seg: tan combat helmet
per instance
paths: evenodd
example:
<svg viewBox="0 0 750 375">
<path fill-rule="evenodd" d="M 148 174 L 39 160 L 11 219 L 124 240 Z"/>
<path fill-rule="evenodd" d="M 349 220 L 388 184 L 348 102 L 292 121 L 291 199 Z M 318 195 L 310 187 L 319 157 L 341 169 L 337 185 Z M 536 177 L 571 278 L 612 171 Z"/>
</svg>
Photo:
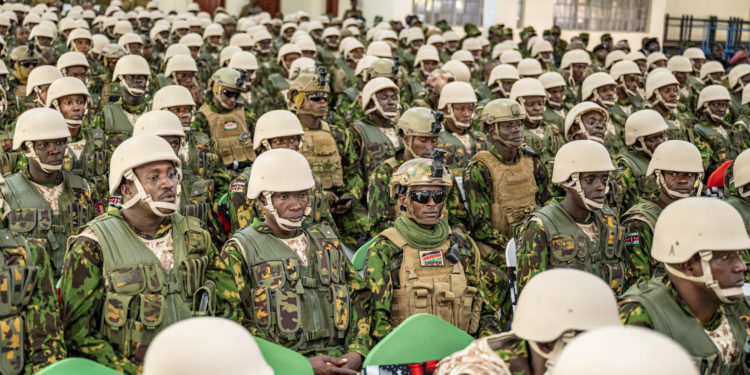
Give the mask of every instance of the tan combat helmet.
<svg viewBox="0 0 750 375">
<path fill-rule="evenodd" d="M 406 137 L 432 137 L 437 138 L 442 128 L 441 124 L 442 120 L 442 113 L 433 111 L 427 108 L 419 107 L 415 107 L 407 110 L 401 115 L 395 127 L 397 133 L 402 139 L 407 150 L 411 153 L 412 157 L 420 157 L 421 155 L 416 154 L 412 148 L 412 140 Z"/>
<path fill-rule="evenodd" d="M 669 58 L 667 62 L 667 68 L 674 73 L 678 72 L 687 73 L 692 73 L 693 69 L 690 59 L 684 56 L 680 55 L 676 55 Z"/>
<path fill-rule="evenodd" d="M 70 51 L 77 51 L 77 48 L 75 42 L 77 40 L 83 39 L 88 40 L 93 48 L 93 39 L 90 32 L 85 29 L 78 28 L 71 31 L 68 35 L 66 45 Z"/>
<path fill-rule="evenodd" d="M 208 82 L 208 86 L 215 97 L 218 97 L 221 104 L 228 108 L 229 106 L 223 103 L 220 93 L 223 88 L 230 88 L 241 91 L 245 90 L 244 82 L 244 78 L 239 71 L 229 68 L 221 68 L 213 73 Z"/>
<path fill-rule="evenodd" d="M 361 63 L 365 64 L 360 71 L 362 79 L 365 82 L 378 77 L 386 77 L 396 82 L 400 82 L 401 75 L 399 70 L 393 59 L 381 58 L 377 58 L 373 56 L 365 56 L 357 63 L 357 68 L 359 68 Z M 355 68 L 355 74 L 357 74 L 357 70 Z"/>
<path fill-rule="evenodd" d="M 560 73 L 556 72 L 548 72 L 541 75 L 538 79 L 542 84 L 545 90 L 545 93 L 547 93 L 546 100 L 552 108 L 559 108 L 562 106 L 565 95 L 562 96 L 562 100 L 558 102 L 552 101 L 547 91 L 553 88 L 562 87 L 566 87 L 567 85 L 564 78 Z"/>
<path fill-rule="evenodd" d="M 541 65 L 539 61 L 535 59 L 531 58 L 525 58 L 519 63 L 517 68 L 520 78 L 536 78 L 544 73 Z"/>
<path fill-rule="evenodd" d="M 237 53 L 242 51 L 240 47 L 236 46 L 228 46 L 223 48 L 219 54 L 219 67 L 227 67 L 228 64 L 232 56 Z"/>
<path fill-rule="evenodd" d="M 663 375 L 667 374 L 698 375 L 692 359 L 684 348 L 664 335 L 651 330 L 636 326 L 613 326 L 596 329 L 582 334 L 577 337 L 561 352 L 552 368 L 548 370 L 548 375 L 597 375 L 601 374 L 616 375 Z"/>
<path fill-rule="evenodd" d="M 465 82 L 469 83 L 471 76 L 471 71 L 467 65 L 464 62 L 456 60 L 450 60 L 443 65 L 441 69 L 450 73 L 454 76 L 456 81 Z"/>
<path fill-rule="evenodd" d="M 510 95 L 510 99 L 518 101 L 523 106 L 525 106 L 526 97 L 541 97 L 545 101 L 547 97 L 545 89 L 543 85 L 538 79 L 530 78 L 522 78 L 513 84 Z M 531 122 L 536 123 L 540 122 L 543 116 L 541 115 L 532 116 L 527 113 L 527 117 Z"/>
<path fill-rule="evenodd" d="M 181 162 L 170 145 L 162 137 L 151 135 L 142 135 L 132 137 L 122 142 L 113 152 L 110 164 L 109 195 L 117 195 L 123 178 L 133 182 L 136 188 L 136 194 L 130 199 L 122 204 L 122 210 L 130 208 L 140 201 L 147 203 L 150 209 L 155 215 L 164 217 L 179 210 L 180 186 L 179 181 L 182 177 Z M 134 169 L 140 166 L 156 161 L 169 161 L 173 163 L 177 171 L 178 182 L 176 189 L 175 203 L 155 201 L 145 190 L 136 175 Z M 159 209 L 164 209 L 171 212 L 164 213 Z"/>
<path fill-rule="evenodd" d="M 580 173 L 595 172 L 610 172 L 615 170 L 613 163 L 607 150 L 601 143 L 590 140 L 578 140 L 567 143 L 560 148 L 556 154 L 553 169 L 552 182 L 560 185 L 565 188 L 573 189 L 579 196 L 588 210 L 592 211 L 596 211 L 602 208 L 604 204 L 592 200 L 586 197 L 580 182 Z"/>
<path fill-rule="evenodd" d="M 657 63 L 661 63 L 666 64 L 668 60 L 667 59 L 666 55 L 660 52 L 651 52 L 647 57 L 647 64 L 648 70 L 651 70 L 657 68 Z"/>
<path fill-rule="evenodd" d="M 657 72 L 648 76 L 646 82 L 646 99 L 654 105 L 661 103 L 666 108 L 671 111 L 677 108 L 678 102 L 667 102 L 657 90 L 670 85 L 677 85 L 679 88 L 679 83 L 675 77 L 671 72 Z"/>
<path fill-rule="evenodd" d="M 229 62 L 228 67 L 239 71 L 245 71 L 247 75 L 246 81 L 254 81 L 257 71 L 259 67 L 256 57 L 250 52 L 242 51 L 233 55 Z"/>
<path fill-rule="evenodd" d="M 302 55 L 302 50 L 296 44 L 290 43 L 282 45 L 279 49 L 277 56 L 277 61 L 276 59 L 277 64 L 282 66 L 289 71 L 290 66 L 286 64 L 284 60 L 285 56 L 292 54 L 297 54 L 299 59 Z"/>
<path fill-rule="evenodd" d="M 499 59 L 501 64 L 505 64 L 509 65 L 516 66 L 520 63 L 523 58 L 519 51 L 512 49 L 510 49 L 503 52 L 499 55 Z"/>
<path fill-rule="evenodd" d="M 173 82 L 177 82 L 176 72 L 192 72 L 197 73 L 198 71 L 197 65 L 195 61 L 191 56 L 187 55 L 176 55 L 168 60 L 164 72 L 165 76 L 171 78 Z"/>
<path fill-rule="evenodd" d="M 391 58 L 393 55 L 392 49 L 388 43 L 383 41 L 377 41 L 371 43 L 367 48 L 366 55 L 370 56 L 374 56 L 380 58 Z M 357 48 L 362 48 L 356 42 L 350 42 L 345 49 L 345 54 L 349 60 L 349 55 L 346 50 L 351 51 Z"/>
<path fill-rule="evenodd" d="M 598 92 L 599 88 L 607 86 L 615 86 L 617 85 L 613 78 L 609 74 L 602 72 L 597 72 L 585 78 L 582 84 L 582 101 L 592 101 L 600 104 L 607 108 L 614 106 L 616 100 L 605 100 L 601 98 Z"/>
<path fill-rule="evenodd" d="M 706 60 L 704 52 L 700 48 L 692 47 L 685 50 L 682 55 L 683 56 L 689 59 L 692 65 L 692 71 L 697 74 L 700 70 L 702 65 Z"/>
<path fill-rule="evenodd" d="M 189 113 L 180 118 L 182 125 L 183 131 L 189 131 L 191 127 L 192 116 L 195 109 L 196 104 L 189 90 L 183 86 L 177 85 L 169 85 L 158 90 L 155 94 L 153 98 L 152 108 L 155 110 L 171 110 L 171 108 L 186 106 L 190 107 Z M 182 113 L 178 116 L 183 116 Z"/>
<path fill-rule="evenodd" d="M 229 45 L 233 46 L 237 46 L 244 50 L 248 50 L 248 51 L 252 49 L 254 45 L 252 39 L 252 38 L 249 34 L 240 32 L 232 35 L 229 41 Z"/>
<path fill-rule="evenodd" d="M 315 72 L 316 62 L 315 60 L 307 57 L 299 57 L 292 62 L 289 69 L 288 73 L 287 80 L 291 81 L 295 80 L 300 73 L 304 70 L 308 70 L 311 72 Z"/>
<path fill-rule="evenodd" d="M 90 70 L 90 66 L 88 60 L 84 54 L 76 51 L 71 51 L 63 54 L 58 58 L 57 63 L 57 68 L 64 76 L 68 76 L 68 69 L 77 66 L 81 66 L 85 68 L 87 72 Z"/>
<path fill-rule="evenodd" d="M 420 47 L 416 54 L 415 59 L 413 63 L 414 67 L 419 69 L 425 77 L 428 76 L 430 72 L 426 71 L 422 63 L 426 61 L 433 61 L 439 64 L 440 60 L 439 55 L 437 50 L 434 46 L 430 45 L 425 45 Z"/>
<path fill-rule="evenodd" d="M 666 271 L 672 276 L 698 283 L 704 283 L 707 288 L 711 289 L 723 303 L 735 303 L 743 297 L 742 285 L 729 288 L 722 288 L 717 280 L 715 280 L 709 263 L 713 256 L 713 251 L 742 251 L 750 248 L 750 241 L 742 218 L 738 211 L 725 201 L 712 198 L 691 197 L 675 201 L 667 206 L 660 215 L 655 226 L 651 254 L 654 259 L 665 264 Z M 700 255 L 703 276 L 688 276 L 671 265 L 689 261 L 696 254 Z"/>
<path fill-rule="evenodd" d="M 654 110 L 650 109 L 644 109 L 635 112 L 627 118 L 624 131 L 625 135 L 625 142 L 627 146 L 634 146 L 634 148 L 647 154 L 652 156 L 652 152 L 646 147 L 644 140 L 645 137 L 666 131 L 668 128 L 662 116 Z"/>
<path fill-rule="evenodd" d="M 442 162 L 436 162 L 432 159 L 420 158 L 416 158 L 403 163 L 393 175 L 389 186 L 391 198 L 398 200 L 398 196 L 402 194 L 406 196 L 406 206 L 400 206 L 401 213 L 405 216 L 419 224 L 428 225 L 433 225 L 438 223 L 444 218 L 443 209 L 439 217 L 433 219 L 419 218 L 415 216 L 414 208 L 411 193 L 414 187 L 419 186 L 441 186 L 443 195 L 442 199 L 437 199 L 434 195 L 432 198 L 436 204 L 444 203 L 446 197 L 452 186 L 452 178 L 450 172 L 443 167 Z"/>
<path fill-rule="evenodd" d="M 708 61 L 702 65 L 700 69 L 699 78 L 701 81 L 708 85 L 720 85 L 724 75 L 725 70 L 723 66 L 720 62 L 716 61 Z M 715 72 L 721 74 L 720 78 L 716 79 L 714 76 Z"/>
<path fill-rule="evenodd" d="M 734 178 L 734 185 L 737 190 L 738 194 L 744 198 L 750 197 L 750 189 L 747 189 L 747 186 L 750 182 L 750 149 L 748 149 L 739 154 L 735 159 L 732 165 Z"/>
<path fill-rule="evenodd" d="M 230 320 L 216 317 L 199 317 L 178 322 L 161 331 L 151 343 L 145 357 L 143 371 L 143 375 L 200 375 L 212 373 L 226 375 L 273 375 L 274 371 L 266 362 L 253 336 L 242 326 Z"/>
<path fill-rule="evenodd" d="M 516 68 L 511 65 L 503 64 L 494 67 L 491 72 L 487 84 L 492 91 L 496 93 L 500 93 L 503 97 L 508 98 L 510 97 L 510 90 L 506 90 L 503 86 L 502 81 L 510 81 L 514 82 L 519 80 L 520 78 L 519 74 Z"/>
<path fill-rule="evenodd" d="M 315 183 L 309 163 L 302 154 L 293 150 L 280 148 L 269 150 L 262 153 L 255 159 L 248 183 L 248 198 L 257 199 L 262 194 L 266 200 L 263 206 L 267 215 L 272 215 L 277 223 L 287 230 L 294 230 L 302 226 L 302 219 L 294 221 L 280 217 L 273 204 L 272 195 L 278 192 L 294 192 L 312 189 Z M 308 206 L 305 211 L 305 215 L 309 215 L 312 209 Z"/>
<path fill-rule="evenodd" d="M 453 109 L 453 104 L 459 104 L 470 103 L 476 106 L 477 100 L 476 95 L 472 86 L 465 82 L 450 82 L 445 85 L 440 92 L 440 95 L 438 103 L 438 109 L 443 111 L 446 113 L 445 118 L 453 120 L 454 124 L 459 128 L 468 129 L 471 125 L 471 121 L 474 117 L 474 111 L 472 111 L 472 117 L 466 122 L 459 121 L 455 116 L 455 112 Z"/>
<path fill-rule="evenodd" d="M 399 92 L 399 87 L 391 80 L 384 77 L 380 77 L 370 80 L 364 87 L 361 96 L 361 105 L 367 115 L 376 111 L 378 111 L 385 119 L 394 120 L 398 115 L 398 110 L 394 112 L 385 112 L 375 96 L 379 92 L 386 89 L 393 89 L 398 96 Z M 368 107 L 371 102 L 375 105 L 371 108 Z"/>
<path fill-rule="evenodd" d="M 132 44 L 140 45 L 142 50 L 144 43 L 139 35 L 132 32 L 130 32 L 122 35 L 118 40 L 118 44 L 127 50 L 130 54 L 136 54 L 137 50 L 132 50 Z"/>
<path fill-rule="evenodd" d="M 253 140 L 253 148 L 257 153 L 261 153 L 261 148 L 264 148 L 264 151 L 273 149 L 269 141 L 274 138 L 293 136 L 298 136 L 301 143 L 301 138 L 304 133 L 302 126 L 297 116 L 293 113 L 287 110 L 273 110 L 263 114 L 257 121 L 254 129 Z"/>
<path fill-rule="evenodd" d="M 55 66 L 47 65 L 44 65 L 34 68 L 29 75 L 26 87 L 26 96 L 32 96 L 32 92 L 36 94 L 33 98 L 35 102 L 42 106 L 45 104 L 43 99 L 41 96 L 46 92 L 40 87 L 47 85 L 49 85 L 56 80 L 63 77 L 59 70 Z"/>
<path fill-rule="evenodd" d="M 637 90 L 631 90 L 625 83 L 625 76 L 630 75 L 635 75 L 640 77 L 642 74 L 638 66 L 635 62 L 627 60 L 616 62 L 612 67 L 609 74 L 616 83 L 618 88 L 622 88 L 630 98 L 638 94 Z"/>
<path fill-rule="evenodd" d="M 301 70 L 297 76 L 290 84 L 288 95 L 289 100 L 294 106 L 294 111 L 298 114 L 306 114 L 320 118 L 327 116 L 327 108 L 322 112 L 317 112 L 310 110 L 304 108 L 304 103 L 313 100 L 328 99 L 328 94 L 330 90 L 328 83 L 328 75 L 325 67 L 320 66 L 315 69 L 308 68 Z"/>
<path fill-rule="evenodd" d="M 608 53 L 605 59 L 605 69 L 609 69 L 617 62 L 624 60 L 626 56 L 625 52 L 621 50 L 613 50 Z"/>
<path fill-rule="evenodd" d="M 585 101 L 578 104 L 571 109 L 566 116 L 564 127 L 564 134 L 566 141 L 572 141 L 574 136 L 577 134 L 583 134 L 588 139 L 594 140 L 600 143 L 604 143 L 604 139 L 590 134 L 582 121 L 582 116 L 593 111 L 598 111 L 603 117 L 605 122 L 608 121 L 609 115 L 607 111 L 596 103 Z M 570 134 L 570 129 L 576 124 L 580 127 L 576 133 Z"/>
<path fill-rule="evenodd" d="M 89 91 L 85 84 L 78 79 L 73 77 L 64 77 L 58 79 L 51 84 L 47 92 L 45 107 L 54 109 L 61 112 L 59 102 L 61 98 L 71 95 L 80 95 L 85 99 L 84 110 L 80 119 L 71 118 L 65 120 L 69 127 L 74 128 L 80 127 L 83 121 L 83 117 L 87 114 L 91 105 L 91 99 Z"/>
<path fill-rule="evenodd" d="M 47 108 L 32 108 L 22 113 L 17 119 L 15 131 L 13 137 L 13 150 L 20 150 L 24 144 L 27 148 L 21 152 L 30 160 L 34 160 L 44 172 L 49 173 L 62 169 L 62 163 L 58 165 L 54 165 L 42 163 L 34 148 L 33 142 L 43 140 L 55 140 L 64 139 L 66 143 L 71 135 L 65 120 L 60 112 Z"/>
<path fill-rule="evenodd" d="M 182 138 L 186 137 L 179 118 L 173 113 L 167 110 L 152 110 L 139 117 L 133 128 L 133 137 L 141 135 L 155 135 L 160 137 L 175 136 Z M 182 153 L 178 152 L 179 156 Z"/>
<path fill-rule="evenodd" d="M 553 58 L 552 54 L 554 51 L 551 43 L 545 40 L 540 40 L 535 42 L 531 49 L 531 57 L 538 59 L 547 64 L 551 63 Z"/>
<path fill-rule="evenodd" d="M 718 122 L 724 121 L 726 114 L 722 115 L 713 112 L 708 105 L 709 102 L 714 101 L 732 101 L 728 90 L 723 85 L 709 85 L 701 90 L 696 106 L 696 112 L 701 113 L 706 112 L 714 120 Z"/>
<path fill-rule="evenodd" d="M 271 44 L 266 45 L 262 44 L 263 41 L 268 41 L 273 39 L 272 35 L 266 30 L 262 29 L 252 34 L 254 47 L 254 50 L 261 54 L 268 54 L 271 50 Z"/>
<path fill-rule="evenodd" d="M 142 56 L 136 55 L 127 55 L 122 57 L 118 60 L 113 73 L 113 81 L 118 83 L 133 96 L 141 96 L 145 94 L 146 90 L 144 89 L 130 88 L 127 83 L 124 77 L 127 75 L 142 75 L 147 77 L 145 87 L 148 88 L 148 80 L 151 76 L 151 71 L 147 61 Z"/>
<path fill-rule="evenodd" d="M 574 50 L 568 51 L 562 56 L 560 68 L 561 71 L 572 71 L 572 64 L 582 64 L 591 65 L 591 59 L 587 51 L 583 50 L 576 49 Z"/>
<path fill-rule="evenodd" d="M 514 100 L 505 98 L 491 100 L 485 107 L 481 115 L 480 120 L 483 129 L 486 133 L 491 134 L 492 139 L 512 148 L 522 148 L 525 141 L 515 142 L 500 138 L 498 128 L 501 123 L 511 121 L 523 121 L 527 116 L 524 107 Z M 494 130 L 490 132 L 490 127 Z"/>
<path fill-rule="evenodd" d="M 744 77 L 750 75 L 750 64 L 741 64 L 736 66 L 729 71 L 728 77 L 729 89 L 735 92 L 741 92 L 746 85 L 743 80 Z"/>
<path fill-rule="evenodd" d="M 702 160 L 700 153 L 696 146 L 689 142 L 678 140 L 669 140 L 659 145 L 655 150 L 649 163 L 646 175 L 650 176 L 655 174 L 660 187 L 666 191 L 668 195 L 675 199 L 690 197 L 695 192 L 700 193 L 704 172 Z M 663 173 L 667 171 L 693 173 L 697 175 L 692 192 L 688 193 L 683 193 L 670 189 L 666 183 Z"/>
<path fill-rule="evenodd" d="M 519 296 L 516 310 L 511 329 L 516 336 L 527 341 L 532 350 L 547 360 L 553 359 L 578 333 L 608 326 L 620 326 L 617 303 L 611 288 L 601 279 L 584 271 L 572 269 L 551 269 L 535 276 L 530 279 Z M 553 351 L 547 353 L 539 348 L 539 343 L 554 343 Z M 576 293 L 569 293 L 574 289 Z"/>
</svg>

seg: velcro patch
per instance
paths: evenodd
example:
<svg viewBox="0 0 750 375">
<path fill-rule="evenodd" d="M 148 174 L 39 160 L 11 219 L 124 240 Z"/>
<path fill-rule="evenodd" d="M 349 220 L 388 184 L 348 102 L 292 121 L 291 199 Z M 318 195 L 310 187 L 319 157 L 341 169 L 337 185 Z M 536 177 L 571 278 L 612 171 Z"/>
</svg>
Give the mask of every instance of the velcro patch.
<svg viewBox="0 0 750 375">
<path fill-rule="evenodd" d="M 237 129 L 238 125 L 236 122 L 231 121 L 229 122 L 225 122 L 224 125 L 223 124 L 225 130 L 232 130 Z"/>
<path fill-rule="evenodd" d="M 631 232 L 633 233 L 628 233 L 625 239 L 625 245 L 628 246 L 632 246 L 640 244 L 640 238 L 638 233 L 636 232 Z"/>
<path fill-rule="evenodd" d="M 245 184 L 242 182 L 234 182 L 231 186 L 230 190 L 232 194 L 233 193 L 237 193 L 240 194 L 244 193 L 245 189 Z"/>
<path fill-rule="evenodd" d="M 426 267 L 440 267 L 444 266 L 444 263 L 442 251 L 438 250 L 420 250 L 419 253 L 421 266 Z"/>
</svg>

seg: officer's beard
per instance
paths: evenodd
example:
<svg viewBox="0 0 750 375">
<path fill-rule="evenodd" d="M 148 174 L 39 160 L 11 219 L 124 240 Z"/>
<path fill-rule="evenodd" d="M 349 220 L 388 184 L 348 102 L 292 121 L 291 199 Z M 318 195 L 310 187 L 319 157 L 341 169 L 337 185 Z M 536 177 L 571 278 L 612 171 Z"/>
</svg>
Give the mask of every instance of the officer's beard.
<svg viewBox="0 0 750 375">
<path fill-rule="evenodd" d="M 699 283 L 704 283 L 707 288 L 712 290 L 718 299 L 725 304 L 734 304 L 741 300 L 743 295 L 743 288 L 741 287 L 721 288 L 718 281 L 714 279 L 710 264 L 713 254 L 710 250 L 702 250 L 698 252 L 699 257 L 700 257 L 703 274 L 702 276 L 690 276 L 685 274 L 671 265 L 665 263 L 665 267 L 668 273 L 682 279 Z"/>
</svg>

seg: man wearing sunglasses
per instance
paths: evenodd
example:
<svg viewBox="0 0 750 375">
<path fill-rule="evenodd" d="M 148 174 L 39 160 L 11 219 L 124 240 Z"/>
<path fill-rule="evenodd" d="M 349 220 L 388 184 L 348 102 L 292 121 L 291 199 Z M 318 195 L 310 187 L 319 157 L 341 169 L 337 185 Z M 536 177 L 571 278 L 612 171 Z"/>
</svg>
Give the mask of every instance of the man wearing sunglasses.
<svg viewBox="0 0 750 375">
<path fill-rule="evenodd" d="M 256 122 L 251 112 L 246 112 L 238 101 L 241 91 L 247 89 L 244 85 L 244 77 L 239 71 L 229 68 L 220 68 L 211 77 L 208 82 L 210 93 L 196 114 L 193 123 L 193 128 L 210 135 L 212 139 L 216 140 L 221 161 L 234 176 L 250 164 L 255 157 L 252 146 L 252 135 L 251 130 Z"/>
<path fill-rule="evenodd" d="M 497 306 L 482 297 L 490 294 L 486 276 L 481 273 L 486 266 L 475 243 L 467 234 L 453 234 L 444 213 L 445 201 L 453 184 L 451 173 L 445 169 L 439 159 L 416 158 L 403 163 L 393 175 L 390 185 L 390 197 L 397 200 L 400 216 L 394 221 L 393 226 L 381 232 L 374 243 L 367 249 L 367 265 L 364 276 L 372 295 L 371 335 L 375 341 L 381 340 L 405 319 L 417 313 L 431 313 L 474 336 L 483 336 L 501 331 L 496 312 Z M 498 274 L 496 280 L 508 281 L 504 274 Z M 491 286 L 505 292 L 505 286 Z"/>
<path fill-rule="evenodd" d="M 521 293 L 525 284 L 534 276 L 548 269 L 561 268 L 577 268 L 593 274 L 603 279 L 613 290 L 616 295 L 621 295 L 629 281 L 622 251 L 622 232 L 612 209 L 605 204 L 610 175 L 615 169 L 607 150 L 602 144 L 591 140 L 576 140 L 563 145 L 557 153 L 553 169 L 552 182 L 561 186 L 565 191 L 565 198 L 559 203 L 551 203 L 534 211 L 520 230 L 520 243 L 517 249 L 518 265 L 518 286 Z"/>
<path fill-rule="evenodd" d="M 20 102 L 23 102 L 27 96 L 26 91 L 26 86 L 28 82 L 28 78 L 32 70 L 41 64 L 42 59 L 41 55 L 35 51 L 30 51 L 26 45 L 22 45 L 13 49 L 9 58 L 13 68 L 13 76 L 10 87 L 14 89 L 14 94 Z"/>
</svg>

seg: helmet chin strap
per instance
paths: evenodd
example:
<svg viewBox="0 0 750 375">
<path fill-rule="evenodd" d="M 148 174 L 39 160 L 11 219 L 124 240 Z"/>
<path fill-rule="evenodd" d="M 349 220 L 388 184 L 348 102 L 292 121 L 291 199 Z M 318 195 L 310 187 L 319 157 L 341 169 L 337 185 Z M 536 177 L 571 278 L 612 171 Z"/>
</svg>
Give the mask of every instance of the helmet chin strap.
<svg viewBox="0 0 750 375">
<path fill-rule="evenodd" d="M 383 117 L 391 121 L 394 121 L 398 115 L 398 109 L 394 112 L 385 112 L 376 97 L 371 99 L 374 103 L 374 107 L 370 108 L 365 111 L 365 114 L 370 114 L 376 111 L 380 113 Z"/>
<path fill-rule="evenodd" d="M 743 295 L 743 288 L 741 287 L 721 288 L 717 280 L 714 279 L 712 273 L 709 262 L 712 258 L 712 252 L 708 250 L 702 250 L 698 252 L 700 257 L 703 274 L 702 276 L 689 276 L 673 267 L 669 264 L 665 264 L 666 270 L 673 275 L 682 279 L 699 283 L 703 283 L 710 289 L 711 289 L 720 301 L 727 304 L 732 304 L 738 302 Z"/>
<path fill-rule="evenodd" d="M 644 137 L 638 137 L 634 146 L 635 149 L 643 152 L 650 156 L 653 156 L 653 154 L 649 148 L 645 146 L 644 141 Z"/>
<path fill-rule="evenodd" d="M 569 181 L 562 184 L 563 187 L 569 188 L 574 190 L 578 194 L 582 201 L 586 209 L 590 211 L 598 211 L 603 207 L 604 203 L 600 203 L 592 200 L 586 197 L 580 183 L 579 173 L 574 173 Z M 609 186 L 606 187 L 605 194 L 609 191 Z"/>
<path fill-rule="evenodd" d="M 655 105 L 660 103 L 671 112 L 672 111 L 673 111 L 677 108 L 678 104 L 677 102 L 673 103 L 667 102 L 659 92 L 658 91 L 654 94 L 656 98 L 657 99 L 651 103 Z"/>
<path fill-rule="evenodd" d="M 80 128 L 81 124 L 82 124 L 83 120 L 77 120 L 64 118 L 67 124 L 70 128 Z M 52 103 L 53 106 L 57 111 L 62 113 L 62 112 L 59 106 L 59 100 L 55 99 Z M 88 99 L 86 108 L 84 112 L 84 117 L 88 112 Z"/>
<path fill-rule="evenodd" d="M 28 150 L 23 152 L 24 156 L 28 159 L 35 160 L 42 170 L 46 173 L 51 173 L 62 169 L 62 163 L 59 165 L 53 165 L 42 163 L 39 157 L 34 150 L 34 146 L 32 141 L 23 141 Z"/>
<path fill-rule="evenodd" d="M 500 124 L 496 123 L 494 125 L 493 123 L 494 131 L 492 137 L 495 140 L 506 146 L 506 147 L 519 149 L 521 148 L 525 145 L 525 141 L 516 142 L 512 142 L 505 139 L 496 134 L 500 133 L 498 129 Z"/>
<path fill-rule="evenodd" d="M 39 104 L 41 107 L 45 107 L 45 103 L 41 101 L 41 95 L 42 91 L 39 86 L 37 86 L 33 88 L 33 93 L 37 95 L 33 95 L 33 99 L 35 103 Z"/>
<path fill-rule="evenodd" d="M 429 77 L 430 73 L 431 72 L 427 72 L 424 68 L 424 62 L 420 62 L 420 67 L 419 65 L 420 70 L 425 77 Z"/>
<path fill-rule="evenodd" d="M 697 196 L 699 196 L 702 188 L 702 174 L 698 175 L 694 184 L 693 190 L 687 194 L 676 191 L 669 188 L 663 175 L 661 170 L 655 170 L 654 173 L 655 173 L 658 185 L 666 191 L 668 196 L 674 199 L 678 199 L 685 198 L 692 196 L 695 191 Z"/>
<path fill-rule="evenodd" d="M 542 351 L 537 342 L 531 340 L 527 340 L 529 345 L 532 350 L 546 360 L 545 367 L 550 368 L 553 366 L 552 360 L 556 359 L 559 354 L 565 347 L 576 335 L 574 331 L 566 331 L 556 340 L 555 340 L 553 348 L 549 353 Z"/>
<path fill-rule="evenodd" d="M 283 229 L 287 230 L 292 231 L 296 230 L 302 226 L 304 219 L 297 222 L 291 221 L 287 219 L 283 218 L 279 216 L 277 211 L 273 205 L 272 197 L 273 193 L 272 192 L 264 191 L 262 193 L 265 198 L 266 203 L 263 206 L 266 212 L 271 214 L 274 218 L 275 222 L 280 225 Z M 312 209 L 309 205 L 305 209 L 304 216 L 307 217 L 311 213 Z"/>
<path fill-rule="evenodd" d="M 593 100 L 594 102 L 598 102 L 602 104 L 607 109 L 612 107 L 616 104 L 614 100 L 606 100 L 602 99 L 597 90 L 598 89 L 594 89 L 593 94 Z"/>
<path fill-rule="evenodd" d="M 445 115 L 445 118 L 453 120 L 455 126 L 462 129 L 466 129 L 470 127 L 471 125 L 471 119 L 473 119 L 474 115 L 472 111 L 472 115 L 469 121 L 470 122 L 465 122 L 457 121 L 459 120 L 455 117 L 455 113 L 453 109 L 453 104 L 451 103 L 447 105 L 449 109 L 450 107 L 450 113 Z"/>
<path fill-rule="evenodd" d="M 707 114 L 708 113 L 711 118 L 717 122 L 723 122 L 726 116 L 726 112 L 724 116 L 715 115 L 707 105 L 704 110 Z"/>
<path fill-rule="evenodd" d="M 627 95 L 629 97 L 633 97 L 637 95 L 637 91 L 631 90 L 628 87 L 624 82 L 625 81 L 621 79 L 617 86 L 623 89 Z"/>
<path fill-rule="evenodd" d="M 744 198 L 750 197 L 750 185 L 745 185 L 743 186 L 742 186 L 737 189 L 739 195 Z"/>
<path fill-rule="evenodd" d="M 130 88 L 125 79 L 121 77 L 120 80 L 120 85 L 124 88 L 132 95 L 138 97 L 142 96 L 146 93 L 144 89 Z M 148 87 L 148 78 L 146 81 L 145 87 Z"/>
<path fill-rule="evenodd" d="M 527 110 L 526 112 L 527 120 L 532 123 L 536 124 L 540 123 L 543 119 L 543 115 L 530 115 Z M 518 102 L 525 107 L 526 98 L 521 96 L 522 97 L 518 97 Z"/>
<path fill-rule="evenodd" d="M 604 143 L 604 139 L 600 137 L 590 135 L 590 134 L 584 125 L 580 116 L 575 120 L 575 124 L 578 124 L 579 128 L 579 130 L 571 135 L 574 136 L 580 134 L 584 135 L 588 140 L 592 140 L 602 144 Z"/>
<path fill-rule="evenodd" d="M 505 98 L 509 98 L 510 96 L 510 92 L 505 90 L 504 85 L 503 87 L 502 81 L 498 81 L 497 89 L 492 90 L 492 92 L 496 93 L 500 93 Z"/>
<path fill-rule="evenodd" d="M 131 169 L 124 173 L 124 178 L 125 178 L 133 182 L 136 188 L 136 194 L 126 202 L 122 204 L 122 209 L 125 210 L 135 205 L 138 201 L 142 201 L 146 203 L 154 214 L 161 217 L 165 217 L 170 215 L 175 212 L 179 211 L 179 206 L 181 189 L 181 185 L 177 183 L 176 192 L 176 201 L 173 203 L 154 201 L 152 196 L 146 192 L 139 180 L 132 169 Z M 179 180 L 182 180 L 182 174 L 180 169 L 177 168 Z M 172 211 L 168 213 L 160 212 L 160 208 Z"/>
</svg>

